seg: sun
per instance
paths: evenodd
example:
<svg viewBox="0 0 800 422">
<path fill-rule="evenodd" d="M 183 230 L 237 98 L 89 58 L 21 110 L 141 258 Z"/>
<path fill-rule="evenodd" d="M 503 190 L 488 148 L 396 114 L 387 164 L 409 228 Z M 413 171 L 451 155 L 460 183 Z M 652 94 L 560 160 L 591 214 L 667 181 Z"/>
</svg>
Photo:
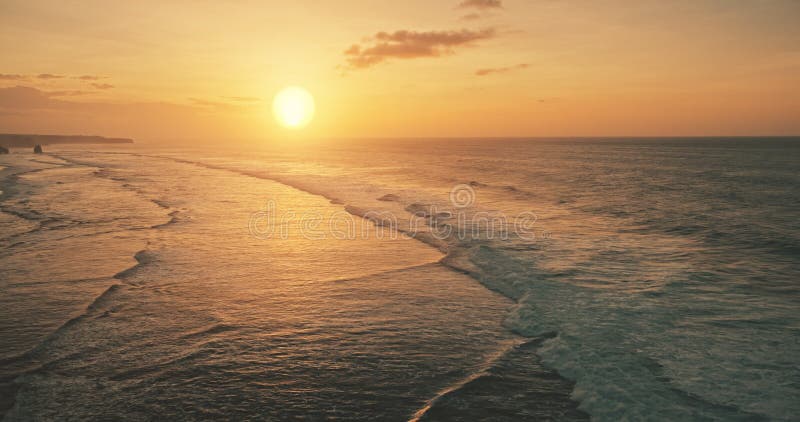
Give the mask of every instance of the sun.
<svg viewBox="0 0 800 422">
<path fill-rule="evenodd" d="M 304 127 L 312 120 L 315 110 L 315 105 L 313 97 L 306 89 L 296 86 L 290 86 L 283 89 L 276 94 L 273 101 L 273 112 L 278 123 L 290 129 L 298 129 Z"/>
</svg>

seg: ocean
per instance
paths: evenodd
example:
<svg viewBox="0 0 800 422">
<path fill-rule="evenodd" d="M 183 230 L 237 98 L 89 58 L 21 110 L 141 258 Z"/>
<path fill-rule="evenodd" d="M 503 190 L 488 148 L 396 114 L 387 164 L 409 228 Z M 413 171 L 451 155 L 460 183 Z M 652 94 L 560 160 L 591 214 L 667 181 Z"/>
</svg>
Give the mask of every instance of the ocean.
<svg viewBox="0 0 800 422">
<path fill-rule="evenodd" d="M 800 409 L 800 138 L 588 138 L 584 139 L 463 139 L 341 140 L 231 148 L 77 145 L 47 146 L 42 156 L 18 149 L 0 157 L 0 409 L 4 420 L 151 419 L 364 420 L 792 420 Z"/>
</svg>

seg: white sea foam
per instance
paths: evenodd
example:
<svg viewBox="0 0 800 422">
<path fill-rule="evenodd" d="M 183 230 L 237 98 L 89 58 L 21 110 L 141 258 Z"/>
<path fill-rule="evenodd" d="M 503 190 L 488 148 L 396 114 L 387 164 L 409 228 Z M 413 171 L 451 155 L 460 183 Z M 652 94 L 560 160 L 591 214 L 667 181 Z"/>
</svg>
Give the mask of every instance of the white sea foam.
<svg viewBox="0 0 800 422">
<path fill-rule="evenodd" d="M 663 143 L 511 142 L 493 144 L 491 149 L 472 143 L 362 146 L 297 152 L 274 151 L 238 156 L 231 154 L 176 151 L 142 151 L 151 156 L 170 156 L 184 162 L 279 181 L 325 197 L 358 214 L 373 210 L 395 213 L 402 230 L 416 204 L 433 205 L 444 211 L 450 207 L 448 195 L 454 185 L 468 184 L 477 195 L 469 210 L 489 210 L 512 215 L 529 210 L 537 214 L 537 239 L 448 239 L 435 245 L 447 253 L 443 263 L 475 278 L 487 287 L 517 301 L 504 326 L 527 336 L 556 332 L 538 351 L 544 363 L 577 383 L 572 396 L 597 420 L 640 419 L 790 419 L 800 413 L 797 358 L 800 354 L 800 322 L 797 316 L 800 237 L 796 166 L 800 152 L 797 147 L 773 146 L 768 141 L 736 144 L 667 142 Z M 432 278 L 425 288 L 439 288 Z M 755 152 L 763 159 L 751 160 Z"/>
<path fill-rule="evenodd" d="M 713 419 L 791 418 L 800 412 L 796 356 L 800 356 L 800 321 L 795 311 L 799 292 L 796 283 L 800 265 L 794 252 L 800 242 L 800 229 L 791 222 L 796 215 L 797 192 L 785 187 L 799 183 L 792 169 L 800 154 L 798 148 L 756 140 L 735 145 L 701 141 L 697 144 L 669 141 L 663 149 L 656 143 L 506 143 L 489 150 L 467 144 L 448 145 L 448 155 L 427 154 L 424 145 L 379 147 L 380 155 L 360 146 L 343 152 L 303 155 L 317 160 L 314 168 L 293 167 L 294 157 L 258 157 L 251 161 L 203 157 L 220 165 L 253 170 L 302 188 L 306 186 L 358 209 L 388 211 L 403 215 L 425 203 L 447 208 L 447 192 L 454 184 L 467 183 L 477 191 L 476 209 L 518 212 L 529 209 L 540 215 L 541 229 L 553 235 L 538 241 L 450 241 L 444 262 L 475 277 L 488 287 L 520 302 L 505 323 L 510 329 L 528 335 L 558 332 L 540 351 L 545 363 L 577 383 L 574 396 L 597 420 L 616 420 L 620 418 Z M 770 164 L 751 161 L 750 155 L 756 148 Z M 728 165 L 744 170 L 736 174 L 727 172 Z"/>
</svg>

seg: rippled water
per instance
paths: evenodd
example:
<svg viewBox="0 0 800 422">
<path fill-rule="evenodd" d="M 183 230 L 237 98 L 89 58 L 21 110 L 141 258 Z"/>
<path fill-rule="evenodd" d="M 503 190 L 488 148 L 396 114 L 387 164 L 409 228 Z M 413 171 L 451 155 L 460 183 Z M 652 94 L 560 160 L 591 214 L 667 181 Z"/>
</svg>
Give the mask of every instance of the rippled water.
<svg viewBox="0 0 800 422">
<path fill-rule="evenodd" d="M 657 419 L 791 419 L 800 412 L 800 291 L 799 141 L 786 139 L 605 140 L 409 141 L 344 142 L 242 151 L 147 148 L 62 148 L 42 157 L 19 153 L 2 157 L 0 289 L 0 373 L 7 420 L 53 417 L 189 418 L 218 417 L 469 420 L 493 415 L 499 419 L 554 418 L 616 420 L 622 417 Z M 532 212 L 538 217 L 526 236 L 493 237 L 485 226 L 468 226 L 469 236 L 456 236 L 466 223 L 454 215 L 516 216 Z M 265 212 L 283 219 L 272 236 L 253 236 L 253 216 Z M 377 236 L 377 225 L 354 216 L 394 215 L 390 226 L 416 236 Z M 469 187 L 473 200 L 464 208 L 450 200 L 453 186 Z M 369 236 L 336 237 L 348 226 Z"/>
</svg>

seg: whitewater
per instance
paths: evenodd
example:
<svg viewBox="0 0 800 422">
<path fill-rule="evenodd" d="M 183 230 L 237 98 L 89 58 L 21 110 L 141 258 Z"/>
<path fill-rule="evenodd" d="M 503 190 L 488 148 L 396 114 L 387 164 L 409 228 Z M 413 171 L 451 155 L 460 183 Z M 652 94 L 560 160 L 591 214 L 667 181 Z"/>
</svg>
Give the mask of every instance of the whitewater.
<svg viewBox="0 0 800 422">
<path fill-rule="evenodd" d="M 800 318 L 798 312 L 800 262 L 799 183 L 800 143 L 792 139 L 565 139 L 557 140 L 384 140 L 267 147 L 248 150 L 135 147 L 91 148 L 61 147 L 40 158 L 16 153 L 2 158 L 2 289 L 4 345 L 0 357 L 9 420 L 58 415 L 144 418 L 159 411 L 184 419 L 228 415 L 275 418 L 317 417 L 459 420 L 499 414 L 509 420 L 537 417 L 541 419 L 789 420 L 800 411 Z M 534 216 L 524 235 L 492 236 L 487 226 L 456 227 L 477 216 Z M 329 223 L 321 228 L 358 226 L 357 233 L 377 233 L 376 227 L 390 227 L 401 236 L 338 238 L 319 230 L 309 239 L 304 214 Z M 283 237 L 257 236 L 251 222 L 270 202 L 275 216 L 293 215 Z M 453 198 L 454 188 L 469 193 L 465 203 Z"/>
</svg>

